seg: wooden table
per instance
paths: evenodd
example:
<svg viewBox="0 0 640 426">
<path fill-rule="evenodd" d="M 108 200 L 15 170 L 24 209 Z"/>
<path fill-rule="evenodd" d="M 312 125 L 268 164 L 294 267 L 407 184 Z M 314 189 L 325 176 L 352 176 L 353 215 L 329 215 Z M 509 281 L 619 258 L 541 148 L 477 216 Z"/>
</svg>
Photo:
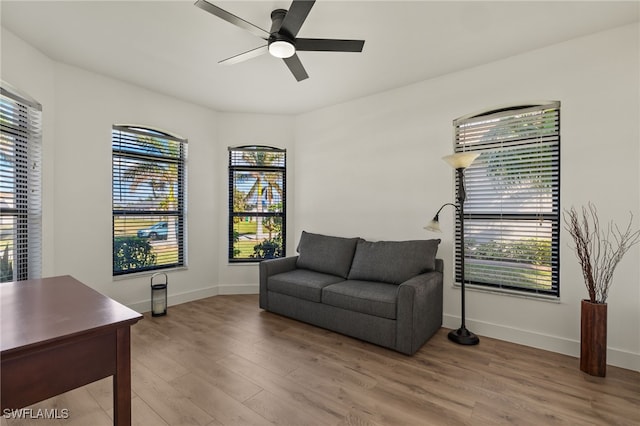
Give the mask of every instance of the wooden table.
<svg viewBox="0 0 640 426">
<path fill-rule="evenodd" d="M 113 376 L 114 425 L 131 425 L 130 327 L 142 318 L 140 314 L 99 293 L 70 276 L 55 277 L 0 284 L 0 340 L 1 398 L 0 409 L 18 409 L 109 376 Z"/>
</svg>

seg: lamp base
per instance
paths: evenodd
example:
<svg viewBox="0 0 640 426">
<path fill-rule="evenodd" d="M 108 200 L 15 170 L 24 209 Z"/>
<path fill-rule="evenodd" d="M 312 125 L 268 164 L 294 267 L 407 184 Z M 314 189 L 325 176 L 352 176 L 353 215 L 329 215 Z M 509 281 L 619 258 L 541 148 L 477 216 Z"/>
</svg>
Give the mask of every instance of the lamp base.
<svg viewBox="0 0 640 426">
<path fill-rule="evenodd" d="M 475 345 L 479 343 L 479 338 L 473 333 L 468 330 L 464 327 L 462 327 L 456 330 L 452 330 L 448 335 L 449 340 L 462 345 Z"/>
</svg>

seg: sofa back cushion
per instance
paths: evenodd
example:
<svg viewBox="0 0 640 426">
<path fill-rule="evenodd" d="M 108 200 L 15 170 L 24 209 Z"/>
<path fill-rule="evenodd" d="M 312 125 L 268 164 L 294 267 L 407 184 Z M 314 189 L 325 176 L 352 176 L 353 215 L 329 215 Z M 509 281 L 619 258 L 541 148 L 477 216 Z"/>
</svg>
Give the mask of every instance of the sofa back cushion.
<svg viewBox="0 0 640 426">
<path fill-rule="evenodd" d="M 433 239 L 429 240 L 389 241 L 370 242 L 362 240 L 358 242 L 348 279 L 352 280 L 375 281 L 396 284 L 400 284 L 409 279 L 420 274 L 431 271 L 435 269 L 435 259 L 440 239 Z"/>
<path fill-rule="evenodd" d="M 299 256 L 296 265 L 299 268 L 330 274 L 346 278 L 348 275 L 359 238 L 344 238 L 310 233 L 303 231 L 301 237 L 298 247 Z"/>
</svg>

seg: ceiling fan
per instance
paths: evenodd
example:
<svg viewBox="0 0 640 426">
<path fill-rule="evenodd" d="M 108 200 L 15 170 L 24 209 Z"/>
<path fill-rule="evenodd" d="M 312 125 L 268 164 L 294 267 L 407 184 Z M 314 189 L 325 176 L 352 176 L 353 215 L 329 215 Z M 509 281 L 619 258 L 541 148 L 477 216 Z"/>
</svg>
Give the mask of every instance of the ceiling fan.
<svg viewBox="0 0 640 426">
<path fill-rule="evenodd" d="M 223 60 L 218 63 L 229 65 L 244 61 L 261 55 L 268 52 L 274 57 L 282 58 L 287 66 L 298 82 L 309 77 L 296 52 L 300 51 L 362 52 L 364 40 L 319 39 L 315 38 L 295 38 L 316 0 L 293 0 L 288 11 L 283 9 L 277 9 L 271 12 L 272 27 L 267 31 L 204 0 L 197 0 L 195 5 L 200 8 L 267 41 L 267 44 Z"/>
</svg>

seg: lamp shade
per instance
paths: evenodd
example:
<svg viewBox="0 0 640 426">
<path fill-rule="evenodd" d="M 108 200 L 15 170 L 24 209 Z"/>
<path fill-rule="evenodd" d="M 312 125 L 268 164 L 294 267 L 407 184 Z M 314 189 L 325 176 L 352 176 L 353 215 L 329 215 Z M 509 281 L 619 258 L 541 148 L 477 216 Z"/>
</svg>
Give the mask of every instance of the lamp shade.
<svg viewBox="0 0 640 426">
<path fill-rule="evenodd" d="M 442 159 L 446 161 L 449 165 L 455 169 L 465 169 L 470 166 L 473 162 L 481 153 L 475 152 L 461 152 L 457 153 L 443 157 Z"/>
<path fill-rule="evenodd" d="M 442 232 L 438 221 L 435 218 L 429 222 L 424 228 L 426 230 L 433 232 L 441 233 Z"/>
</svg>

